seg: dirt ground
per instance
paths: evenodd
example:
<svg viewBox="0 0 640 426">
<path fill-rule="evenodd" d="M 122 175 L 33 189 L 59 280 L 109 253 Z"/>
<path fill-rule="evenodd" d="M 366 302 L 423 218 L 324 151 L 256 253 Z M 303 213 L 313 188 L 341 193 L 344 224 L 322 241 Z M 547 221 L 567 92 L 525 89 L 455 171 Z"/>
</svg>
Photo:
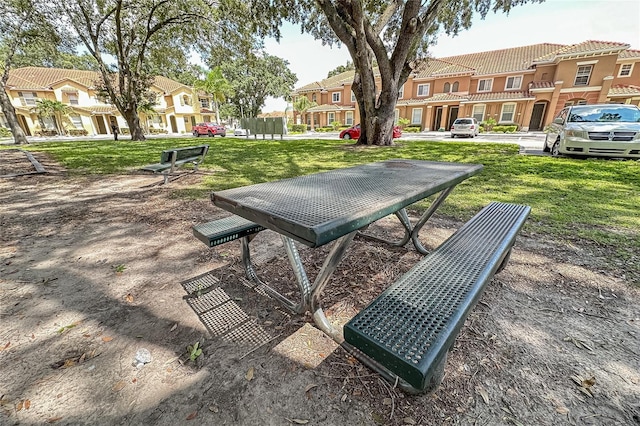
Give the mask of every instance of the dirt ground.
<svg viewBox="0 0 640 426">
<path fill-rule="evenodd" d="M 0 424 L 133 424 L 174 425 L 192 422 L 216 425 L 452 425 L 640 425 L 640 292 L 625 278 L 624 271 L 610 266 L 588 247 L 552 240 L 528 227 L 519 237 L 508 267 L 493 279 L 463 328 L 448 359 L 443 383 L 433 395 L 406 395 L 357 362 L 311 325 L 310 318 L 289 314 L 267 297 L 246 288 L 241 272 L 238 241 L 210 249 L 192 236 L 192 225 L 228 215 L 205 199 L 189 201 L 172 196 L 174 190 L 198 184 L 201 175 L 186 176 L 161 186 L 159 177 L 138 175 L 71 177 L 46 155 L 34 154 L 48 172 L 0 179 Z M 358 238 L 327 287 L 325 307 L 333 320 L 340 321 L 358 311 L 420 258 L 411 248 L 392 248 Z M 277 235 L 265 230 L 252 244 L 261 276 L 284 291 L 293 278 Z M 435 247 L 462 224 L 437 215 L 421 236 L 427 246 Z M 33 171 L 20 151 L 0 151 L 0 176 Z M 300 250 L 312 273 L 318 269 L 323 250 Z M 372 232 L 383 234 L 398 233 L 394 220 L 383 220 Z M 140 348 L 150 351 L 150 363 L 135 365 L 134 359 Z M 192 350 L 196 343 L 203 353 Z"/>
</svg>

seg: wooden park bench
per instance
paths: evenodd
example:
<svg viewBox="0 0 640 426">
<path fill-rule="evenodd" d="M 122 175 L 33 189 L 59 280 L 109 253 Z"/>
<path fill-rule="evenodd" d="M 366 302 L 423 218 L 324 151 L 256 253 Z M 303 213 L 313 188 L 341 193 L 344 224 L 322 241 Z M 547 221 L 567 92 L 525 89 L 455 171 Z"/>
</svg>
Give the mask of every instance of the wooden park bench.
<svg viewBox="0 0 640 426">
<path fill-rule="evenodd" d="M 194 165 L 194 171 L 197 171 L 198 165 L 202 163 L 209 149 L 209 145 L 200 145 L 198 146 L 192 146 L 188 147 L 174 148 L 162 151 L 160 161 L 159 163 L 149 165 L 142 167 L 142 170 L 149 171 L 156 173 L 162 173 L 164 177 L 164 185 L 168 182 L 169 176 L 178 168 L 185 164 L 190 163 Z"/>
<path fill-rule="evenodd" d="M 487 283 L 504 268 L 509 258 L 516 236 L 523 225 L 530 211 L 530 207 L 526 206 L 494 202 L 488 205 L 442 244 L 422 260 L 345 325 L 343 329 L 345 342 L 343 346 L 370 367 L 380 372 L 387 378 L 409 392 L 429 392 L 434 390 L 442 380 L 447 355 L 468 315 L 479 299 Z"/>
</svg>

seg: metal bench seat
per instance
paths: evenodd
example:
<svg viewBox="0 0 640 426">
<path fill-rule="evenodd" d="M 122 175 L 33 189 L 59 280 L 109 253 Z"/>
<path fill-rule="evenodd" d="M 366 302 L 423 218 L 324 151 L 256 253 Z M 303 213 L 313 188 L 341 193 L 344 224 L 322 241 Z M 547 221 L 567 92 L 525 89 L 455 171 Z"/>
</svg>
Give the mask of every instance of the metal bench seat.
<svg viewBox="0 0 640 426">
<path fill-rule="evenodd" d="M 392 379 L 397 376 L 403 389 L 413 392 L 433 391 L 442 380 L 447 353 L 452 346 L 468 314 L 479 299 L 486 284 L 505 266 L 516 237 L 531 209 L 527 206 L 494 202 L 488 205 L 442 244 L 427 256 L 345 325 L 343 330 L 345 342 L 363 353 L 374 363 L 364 361 L 368 365 L 388 370 L 381 372 Z"/>
<path fill-rule="evenodd" d="M 231 241 L 259 232 L 265 229 L 265 228 L 239 216 L 230 216 L 221 219 L 193 226 L 193 234 L 200 240 L 210 247 L 213 247 Z"/>
</svg>

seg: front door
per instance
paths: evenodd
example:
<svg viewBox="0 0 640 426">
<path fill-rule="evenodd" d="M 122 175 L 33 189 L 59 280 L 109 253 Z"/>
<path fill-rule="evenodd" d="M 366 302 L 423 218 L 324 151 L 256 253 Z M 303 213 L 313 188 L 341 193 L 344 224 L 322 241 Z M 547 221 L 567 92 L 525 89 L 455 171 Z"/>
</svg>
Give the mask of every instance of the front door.
<svg viewBox="0 0 640 426">
<path fill-rule="evenodd" d="M 458 116 L 459 107 L 455 106 L 453 106 L 449 108 L 449 117 L 447 122 L 447 126 L 446 130 L 449 130 Z"/>
<path fill-rule="evenodd" d="M 17 115 L 19 124 L 26 136 L 32 136 L 28 125 L 26 119 L 23 115 Z"/>
<path fill-rule="evenodd" d="M 544 114 L 546 107 L 546 103 L 544 102 L 534 104 L 530 122 L 529 129 L 533 131 L 538 131 L 542 130 L 542 126 Z"/>
<path fill-rule="evenodd" d="M 436 107 L 436 110 L 434 116 L 434 120 L 432 128 L 434 131 L 438 131 L 440 129 L 440 125 L 442 117 L 442 107 Z"/>
<path fill-rule="evenodd" d="M 106 128 L 105 125 L 104 116 L 100 115 L 95 115 L 94 118 L 98 130 L 98 134 L 107 134 Z"/>
<path fill-rule="evenodd" d="M 176 120 L 174 115 L 171 115 L 170 118 L 170 123 L 171 133 L 177 133 L 177 125 Z"/>
</svg>

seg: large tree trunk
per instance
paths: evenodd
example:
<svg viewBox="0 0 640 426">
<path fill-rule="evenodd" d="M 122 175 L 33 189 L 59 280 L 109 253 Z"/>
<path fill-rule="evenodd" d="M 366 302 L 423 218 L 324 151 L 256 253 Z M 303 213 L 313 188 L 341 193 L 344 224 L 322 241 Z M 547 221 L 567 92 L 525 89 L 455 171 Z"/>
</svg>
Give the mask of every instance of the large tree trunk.
<svg viewBox="0 0 640 426">
<path fill-rule="evenodd" d="M 140 124 L 139 116 L 138 116 L 136 108 L 128 108 L 121 112 L 127 123 L 129 127 L 130 132 L 132 141 L 144 141 L 146 138 L 143 130 Z"/>
<path fill-rule="evenodd" d="M 0 104 L 3 113 L 8 122 L 9 126 L 14 138 L 14 143 L 18 145 L 21 144 L 27 144 L 29 143 L 23 130 L 19 125 L 17 116 L 15 109 L 10 100 L 5 90 L 4 84 L 2 84 L 0 88 Z"/>
</svg>

